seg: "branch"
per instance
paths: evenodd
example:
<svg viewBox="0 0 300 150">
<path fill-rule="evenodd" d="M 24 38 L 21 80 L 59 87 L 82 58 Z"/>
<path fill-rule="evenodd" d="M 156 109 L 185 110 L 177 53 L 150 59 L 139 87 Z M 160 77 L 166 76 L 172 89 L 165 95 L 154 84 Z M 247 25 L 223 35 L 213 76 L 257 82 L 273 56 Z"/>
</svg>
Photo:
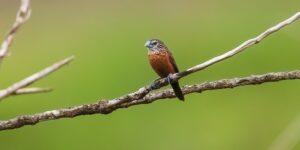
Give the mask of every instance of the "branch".
<svg viewBox="0 0 300 150">
<path fill-rule="evenodd" d="M 205 62 L 192 67 L 186 70 L 179 73 L 173 75 L 174 80 L 179 80 L 179 79 L 188 75 L 192 73 L 194 73 L 204 69 L 216 63 L 229 58 L 245 50 L 249 47 L 259 43 L 264 39 L 273 33 L 277 32 L 278 31 L 284 27 L 288 25 L 293 23 L 299 19 L 300 19 L 300 12 L 298 12 L 294 14 L 294 15 L 287 19 L 268 29 L 259 35 L 255 37 L 244 42 L 235 48 L 221 55 L 215 57 Z M 162 79 L 155 84 L 159 87 L 166 85 L 167 80 L 166 79 Z"/>
<path fill-rule="evenodd" d="M 0 63 L 1 63 L 4 57 L 8 55 L 8 50 L 13 41 L 18 30 L 24 22 L 26 22 L 29 18 L 31 13 L 30 4 L 30 0 L 21 0 L 21 5 L 17 14 L 16 19 L 13 25 L 5 39 L 2 44 L 0 50 Z"/>
<path fill-rule="evenodd" d="M 60 109 L 48 111 L 41 113 L 30 115 L 21 116 L 8 120 L 4 121 L 0 121 L 0 130 L 3 130 L 19 128 L 25 125 L 33 125 L 39 123 L 39 122 L 63 118 L 70 118 L 82 115 L 95 114 L 99 113 L 102 114 L 108 114 L 120 108 L 126 108 L 134 105 L 143 104 L 147 104 L 157 100 L 160 100 L 168 98 L 174 98 L 175 96 L 172 90 L 167 90 L 156 93 L 150 94 L 141 99 L 136 100 L 121 104 L 116 102 L 116 100 L 105 100 L 101 101 L 91 104 L 86 104 Z M 200 93 L 204 91 L 228 88 L 232 88 L 240 86 L 261 84 L 263 83 L 280 81 L 283 80 L 287 80 L 300 79 L 300 70 L 297 71 L 269 73 L 261 75 L 253 75 L 249 77 L 228 79 L 219 80 L 215 81 L 207 82 L 201 84 L 189 85 L 182 88 L 184 95 L 197 92 Z"/>
<path fill-rule="evenodd" d="M 44 93 L 52 91 L 54 89 L 48 88 L 33 87 L 31 88 L 22 88 L 17 90 L 13 93 L 11 94 L 14 95 L 18 95 L 31 94 L 40 93 Z"/>
<path fill-rule="evenodd" d="M 203 63 L 190 68 L 185 71 L 182 72 L 174 75 L 175 77 L 175 79 L 179 79 L 187 75 L 204 69 L 216 63 L 231 57 L 239 53 L 244 51 L 247 48 L 254 45 L 259 43 L 264 39 L 273 33 L 277 32 L 278 31 L 284 27 L 295 22 L 296 21 L 300 18 L 300 12 L 297 12 L 296 14 L 272 27 L 268 29 L 259 35 L 255 37 L 244 42 L 235 48 L 223 54 L 213 58 Z"/>
<path fill-rule="evenodd" d="M 249 47 L 254 45 L 257 44 L 270 35 L 278 31 L 284 27 L 296 21 L 300 18 L 300 12 L 298 12 L 294 14 L 294 15 L 287 19 L 268 29 L 259 35 L 255 37 L 244 42 L 235 48 L 223 54 L 213 58 L 203 63 L 199 64 L 179 73 L 173 74 L 173 80 L 178 80 L 181 78 L 186 76 L 204 69 L 216 63 L 229 58 L 241 52 L 242 52 Z M 158 80 L 157 79 L 154 83 L 153 82 L 154 86 L 148 85 L 144 87 L 141 88 L 135 92 L 129 94 L 121 97 L 117 99 L 114 99 L 114 102 L 119 104 L 129 102 L 127 101 L 132 101 L 143 98 L 146 95 L 153 90 L 154 90 L 153 86 L 154 87 L 156 87 L 155 89 L 159 89 L 160 88 L 167 85 L 168 83 L 167 78 L 163 78 Z"/>
<path fill-rule="evenodd" d="M 169 90 L 153 94 L 147 94 L 153 90 L 148 84 L 147 86 L 141 88 L 137 91 L 115 99 L 107 101 L 107 100 L 91 104 L 86 104 L 78 106 L 62 109 L 49 111 L 33 115 L 16 117 L 16 118 L 5 121 L 0 121 L 0 130 L 19 128 L 25 125 L 33 125 L 39 122 L 54 119 L 65 118 L 69 118 L 81 115 L 100 113 L 103 114 L 107 114 L 112 112 L 117 109 L 122 108 L 126 108 L 134 105 L 150 103 L 158 99 L 173 98 L 174 96 L 173 92 Z M 214 81 L 201 84 L 186 86 L 182 89 L 185 94 L 196 92 L 201 92 L 207 90 L 219 89 L 226 88 L 231 88 L 239 86 L 254 84 L 259 84 L 267 82 L 271 82 L 283 80 L 300 79 L 300 71 L 294 71 L 288 72 L 271 73 L 263 75 L 258 76 L 254 76 L 243 78 L 238 78 L 223 80 Z M 275 26 L 268 29 L 264 32 L 258 36 L 243 43 L 236 48 L 224 54 L 211 59 L 201 64 L 195 66 L 185 71 L 175 74 L 174 75 L 174 80 L 178 80 L 183 77 L 203 69 L 222 60 L 229 58 L 235 55 L 249 47 L 261 41 L 266 37 L 271 34 L 277 31 L 287 25 L 292 23 L 297 20 L 300 16 L 300 11 L 288 19 L 280 23 Z M 155 81 L 156 87 L 162 87 L 168 84 L 166 78 Z"/>
<path fill-rule="evenodd" d="M 29 85 L 40 79 L 57 70 L 69 63 L 74 59 L 74 56 L 70 56 L 72 57 L 67 58 L 56 63 L 26 78 L 12 85 L 5 89 L 0 91 L 0 101 L 7 97 L 11 95 L 20 93 L 20 91 L 17 91 Z M 21 90 L 21 93 L 35 93 L 41 92 L 41 89 L 37 90 L 37 89 L 29 91 L 28 92 L 28 88 L 26 92 L 24 92 L 24 88 L 23 91 Z"/>
<path fill-rule="evenodd" d="M 148 93 L 154 89 L 149 85 L 141 88 L 137 91 L 118 98 L 112 100 L 108 100 L 100 101 L 96 103 L 88 104 L 61 109 L 49 111 L 33 115 L 21 116 L 5 121 L 0 121 L 0 130 L 19 128 L 25 125 L 33 125 L 41 121 L 63 118 L 69 118 L 81 115 L 94 114 L 99 113 L 103 114 L 107 114 L 112 112 L 117 109 L 122 108 L 126 108 L 134 105 L 150 103 L 158 99 L 173 98 L 174 96 L 173 92 L 170 90 L 163 91 L 158 93 L 150 94 Z M 259 84 L 267 82 L 273 82 L 283 80 L 300 79 L 300 71 L 293 71 L 291 72 L 287 72 L 269 73 L 264 75 L 254 76 L 243 78 L 238 78 L 214 81 L 201 84 L 192 85 L 183 87 L 184 94 L 186 94 L 208 90 L 220 89 L 227 88 L 231 88 L 239 86 L 254 84 Z M 226 59 L 231 57 L 243 51 L 247 48 L 258 43 L 271 34 L 290 24 L 294 22 L 300 18 L 300 11 L 288 19 L 268 29 L 264 32 L 256 37 L 246 41 L 234 49 L 219 56 L 213 58 L 201 64 L 195 66 L 182 72 L 173 75 L 173 79 L 177 80 L 190 74 L 204 69 L 209 66 Z M 15 84 L 10 87 L 6 89 L 8 91 L 0 91 L 0 99 L 2 94 L 4 98 L 17 90 L 26 86 L 35 80 L 42 78 L 36 74 L 27 78 L 20 82 Z M 168 84 L 166 78 L 158 80 L 154 83 L 156 87 L 160 88 Z"/>
<path fill-rule="evenodd" d="M 26 94 L 39 93 L 48 92 L 52 90 L 53 89 L 47 88 L 23 88 L 56 70 L 68 63 L 74 58 L 70 57 L 41 71 L 41 72 L 35 74 L 19 82 L 12 85 L 6 89 L 0 91 L 0 101 L 4 98 L 5 98 L 11 95 L 19 95 Z M 30 4 L 30 0 L 21 0 L 21 5 L 17 14 L 16 19 L 13 25 L 5 39 L 2 44 L 0 48 L 0 63 L 2 62 L 3 58 L 7 56 L 9 52 L 8 51 L 8 50 L 12 43 L 18 30 L 21 26 L 24 23 L 28 20 L 31 14 Z"/>
<path fill-rule="evenodd" d="M 240 78 L 224 79 L 219 80 L 215 81 L 207 82 L 201 84 L 189 85 L 183 87 L 182 90 L 185 95 L 188 94 L 198 92 L 196 93 L 200 93 L 204 91 L 211 90 L 230 88 L 234 88 L 240 86 L 251 85 L 255 85 L 264 83 L 269 82 L 274 82 L 284 80 L 289 80 L 300 79 L 300 70 L 295 70 L 297 71 L 281 72 L 273 73 L 269 73 L 261 75 L 254 75 L 247 77 Z M 168 89 L 158 93 L 149 94 L 143 98 L 138 100 L 132 101 L 122 104 L 121 104 L 121 108 L 125 108 L 134 105 L 143 104 L 147 104 L 160 99 L 172 98 L 176 97 L 172 90 Z M 118 105 L 116 109 L 120 108 Z"/>
</svg>

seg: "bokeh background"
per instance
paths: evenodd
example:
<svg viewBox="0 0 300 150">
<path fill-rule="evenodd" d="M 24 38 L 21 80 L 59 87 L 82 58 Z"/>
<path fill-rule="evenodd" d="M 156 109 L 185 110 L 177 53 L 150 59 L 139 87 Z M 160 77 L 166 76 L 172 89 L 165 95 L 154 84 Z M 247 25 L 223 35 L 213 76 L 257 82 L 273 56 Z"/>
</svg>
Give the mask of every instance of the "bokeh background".
<svg viewBox="0 0 300 150">
<path fill-rule="evenodd" d="M 149 66 L 144 45 L 145 41 L 153 37 L 163 39 L 172 50 L 180 69 L 186 69 L 231 49 L 246 40 L 255 36 L 298 11 L 300 6 L 298 1 L 266 0 L 241 1 L 237 0 L 176 0 L 152 1 L 142 0 L 32 0 L 32 17 L 18 33 L 11 50 L 11 55 L 1 64 L 0 87 L 3 88 L 55 62 L 71 55 L 76 55 L 76 61 L 31 86 L 54 87 L 54 91 L 50 93 L 9 97 L 0 103 L 0 121 L 24 114 L 29 114 L 86 103 L 91 103 L 101 99 L 111 99 L 133 91 L 153 81 L 157 76 Z M 267 149 L 300 112 L 300 81 L 295 80 L 229 89 L 187 95 L 184 103 L 177 100 L 158 101 L 149 105 L 141 105 L 116 111 L 109 115 L 95 115 L 49 121 L 30 126 L 0 132 L 0 146 L 2 150 L 33 149 L 129 149 L 136 150 L 170 149 L 179 150 L 184 149 L 235 150 L 262 150 Z M 299 69 L 299 61 L 300 23 L 298 22 L 269 37 L 261 43 L 234 57 L 181 80 L 181 85 L 197 83 L 225 78 L 239 77 L 270 72 L 294 70 Z M 0 31 L 1 42 L 15 18 L 16 12 L 19 7 L 19 0 L 0 0 Z M 295 149 L 300 149 L 300 144 L 296 144 Z"/>
</svg>

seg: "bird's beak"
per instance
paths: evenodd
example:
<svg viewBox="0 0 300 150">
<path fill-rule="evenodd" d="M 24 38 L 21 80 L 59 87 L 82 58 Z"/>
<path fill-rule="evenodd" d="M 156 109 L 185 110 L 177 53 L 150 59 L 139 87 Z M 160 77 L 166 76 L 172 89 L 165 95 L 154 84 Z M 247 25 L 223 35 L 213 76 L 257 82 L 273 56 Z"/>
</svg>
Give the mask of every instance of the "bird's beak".
<svg viewBox="0 0 300 150">
<path fill-rule="evenodd" d="M 153 47 L 151 46 L 151 42 L 149 41 L 147 41 L 144 46 L 148 48 L 149 48 Z"/>
</svg>

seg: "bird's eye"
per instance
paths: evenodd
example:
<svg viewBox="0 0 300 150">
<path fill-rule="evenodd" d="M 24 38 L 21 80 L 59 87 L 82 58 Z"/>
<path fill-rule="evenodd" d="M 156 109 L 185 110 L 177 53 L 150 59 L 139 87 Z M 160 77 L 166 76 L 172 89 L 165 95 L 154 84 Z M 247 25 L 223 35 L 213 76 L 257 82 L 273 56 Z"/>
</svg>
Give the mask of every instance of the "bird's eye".
<svg viewBox="0 0 300 150">
<path fill-rule="evenodd" d="M 151 43 L 154 45 L 158 45 L 156 44 L 159 42 L 155 41 Z"/>
</svg>

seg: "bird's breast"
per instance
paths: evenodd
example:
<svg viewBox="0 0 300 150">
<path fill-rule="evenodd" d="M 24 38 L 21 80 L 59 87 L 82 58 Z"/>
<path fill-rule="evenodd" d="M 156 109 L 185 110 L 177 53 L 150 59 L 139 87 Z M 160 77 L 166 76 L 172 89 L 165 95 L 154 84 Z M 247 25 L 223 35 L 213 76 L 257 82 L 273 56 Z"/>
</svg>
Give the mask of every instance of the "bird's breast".
<svg viewBox="0 0 300 150">
<path fill-rule="evenodd" d="M 148 56 L 150 64 L 157 74 L 161 77 L 166 77 L 171 73 L 175 73 L 175 70 L 171 63 L 169 58 L 169 54 L 166 52 L 163 52 L 159 53 L 149 53 Z"/>
</svg>

